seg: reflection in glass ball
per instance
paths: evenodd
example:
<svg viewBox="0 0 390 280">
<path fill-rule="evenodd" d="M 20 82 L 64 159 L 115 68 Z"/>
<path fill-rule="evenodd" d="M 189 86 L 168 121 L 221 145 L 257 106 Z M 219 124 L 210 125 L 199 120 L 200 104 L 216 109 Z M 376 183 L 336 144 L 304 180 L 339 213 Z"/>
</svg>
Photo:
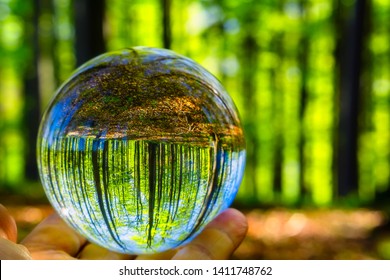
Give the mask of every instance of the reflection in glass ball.
<svg viewBox="0 0 390 280">
<path fill-rule="evenodd" d="M 135 47 L 101 55 L 80 67 L 59 89 L 43 117 L 38 138 L 38 163 L 41 177 L 45 191 L 52 205 L 66 222 L 91 241 L 111 250 L 124 253 L 140 254 L 160 252 L 184 244 L 192 239 L 219 213 L 232 203 L 241 181 L 245 164 L 245 145 L 243 133 L 237 111 L 231 99 L 215 77 L 193 61 L 168 50 L 140 47 Z"/>
</svg>

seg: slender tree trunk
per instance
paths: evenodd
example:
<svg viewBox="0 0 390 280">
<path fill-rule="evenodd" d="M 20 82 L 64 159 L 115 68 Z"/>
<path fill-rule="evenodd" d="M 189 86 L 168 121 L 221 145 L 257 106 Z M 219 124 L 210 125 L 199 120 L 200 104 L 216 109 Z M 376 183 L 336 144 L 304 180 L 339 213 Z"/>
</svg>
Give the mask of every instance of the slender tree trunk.
<svg viewBox="0 0 390 280">
<path fill-rule="evenodd" d="M 364 30 L 364 19 L 366 0 L 356 0 L 353 14 L 348 22 L 345 35 L 342 44 L 340 66 L 341 79 L 340 84 L 341 88 L 340 101 L 338 151 L 338 196 L 344 196 L 358 189 L 358 162 L 357 158 L 358 146 L 359 124 L 359 117 L 361 90 L 360 84 L 361 72 L 361 64 L 362 58 Z"/>
<path fill-rule="evenodd" d="M 283 155 L 284 143 L 283 139 L 284 135 L 283 128 L 283 120 L 282 116 L 284 112 L 283 111 L 284 96 L 279 84 L 278 71 L 280 71 L 279 67 L 271 69 L 271 78 L 270 76 L 272 90 L 273 94 L 272 101 L 272 106 L 273 126 L 274 130 L 273 147 L 273 151 L 271 151 L 273 154 L 273 185 L 275 194 L 277 194 L 276 198 L 280 197 L 282 191 L 283 173 L 282 171 L 283 167 Z M 282 61 L 284 54 L 282 42 L 283 34 L 276 34 L 272 40 L 271 47 L 275 50 L 279 57 L 279 61 Z"/>
<path fill-rule="evenodd" d="M 52 60 L 53 70 L 53 75 L 54 83 L 55 87 L 58 87 L 61 81 L 60 76 L 60 67 L 57 52 L 58 39 L 57 39 L 55 30 L 54 26 L 57 22 L 53 22 L 53 26 L 51 28 L 51 33 L 52 35 L 50 39 L 50 49 L 48 52 Z M 46 7 L 47 11 L 54 15 L 55 11 L 55 3 L 51 0 L 46 0 Z"/>
<path fill-rule="evenodd" d="M 339 195 L 338 184 L 339 162 L 339 132 L 340 128 L 337 124 L 339 123 L 340 107 L 340 99 L 341 91 L 340 87 L 341 81 L 340 74 L 341 70 L 340 64 L 341 64 L 340 60 L 342 56 L 341 54 L 343 38 L 343 33 L 342 28 L 345 24 L 344 23 L 345 21 L 343 17 L 344 13 L 341 2 L 338 0 L 333 0 L 333 23 L 335 42 L 335 47 L 333 53 L 335 60 L 335 74 L 333 77 L 333 82 L 335 86 L 335 94 L 333 100 L 335 111 L 333 118 L 333 120 L 336 125 L 334 125 L 332 133 L 332 147 L 333 151 L 332 160 L 332 178 L 334 183 L 333 190 L 333 194 Z"/>
<path fill-rule="evenodd" d="M 308 92 L 307 86 L 308 80 L 308 65 L 309 41 L 306 32 L 302 32 L 302 37 L 300 41 L 300 46 L 298 52 L 299 62 L 301 73 L 300 97 L 299 112 L 299 145 L 298 149 L 299 151 L 299 159 L 300 171 L 299 176 L 300 196 L 302 200 L 307 194 L 307 187 L 305 181 L 306 164 L 305 155 L 305 149 L 306 141 L 304 123 L 304 119 L 306 111 L 307 106 Z M 301 9 L 305 12 L 307 8 L 306 5 L 306 1 L 301 1 Z M 305 23 L 305 19 L 303 23 Z M 305 26 L 302 27 L 305 28 Z"/>
<path fill-rule="evenodd" d="M 33 0 L 33 9 L 29 19 L 26 22 L 26 44 L 30 45 L 32 50 L 31 55 L 31 61 L 24 74 L 24 103 L 25 101 L 23 116 L 23 123 L 25 135 L 25 179 L 34 181 L 38 179 L 38 173 L 36 159 L 36 145 L 37 135 L 40 119 L 40 105 L 38 70 L 38 65 L 40 52 L 39 51 L 39 20 L 41 5 L 40 0 Z"/>
<path fill-rule="evenodd" d="M 171 0 L 161 0 L 162 12 L 162 17 L 163 35 L 162 33 L 163 44 L 164 48 L 169 49 L 171 48 L 171 42 L 172 38 L 171 31 Z"/>
<path fill-rule="evenodd" d="M 244 101 L 246 110 L 245 115 L 253 117 L 247 118 L 246 127 L 247 157 L 247 177 L 248 185 L 252 187 L 254 197 L 257 197 L 257 190 L 258 186 L 257 179 L 256 168 L 258 164 L 258 146 L 259 148 L 258 138 L 256 135 L 256 126 L 254 117 L 256 108 L 255 99 L 255 95 L 257 88 L 255 78 L 255 74 L 257 70 L 258 50 L 258 46 L 254 37 L 250 34 L 248 34 L 243 41 L 242 49 L 246 51 L 242 63 L 244 66 L 242 81 L 242 91 L 245 96 Z"/>
<path fill-rule="evenodd" d="M 104 14 L 105 6 L 105 0 L 74 0 L 73 3 L 74 7 L 75 23 L 76 47 L 76 58 L 78 66 L 96 56 L 105 52 L 105 43 L 103 33 Z"/>
</svg>

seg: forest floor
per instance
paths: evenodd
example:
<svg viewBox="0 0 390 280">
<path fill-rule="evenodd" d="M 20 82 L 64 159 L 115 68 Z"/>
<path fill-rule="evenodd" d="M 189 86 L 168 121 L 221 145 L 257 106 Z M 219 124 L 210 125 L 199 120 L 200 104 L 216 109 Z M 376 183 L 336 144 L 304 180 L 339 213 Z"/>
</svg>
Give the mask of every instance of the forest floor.
<svg viewBox="0 0 390 280">
<path fill-rule="evenodd" d="M 367 259 L 385 259 L 390 258 L 390 232 L 386 215 L 381 212 L 368 209 L 298 209 L 294 210 L 290 209 L 276 208 L 277 209 L 264 210 L 256 209 L 246 212 L 249 228 L 246 238 L 236 252 L 233 258 L 242 259 L 295 259 L 302 260 L 317 259 L 321 260 L 334 259 L 346 259 L 350 260 Z"/>
<path fill-rule="evenodd" d="M 236 251 L 232 259 L 294 259 L 298 260 L 317 259 L 321 260 L 334 259 L 346 259 L 350 260 L 367 259 L 390 259 L 390 228 L 388 224 L 388 218 L 383 212 L 369 209 L 296 209 L 274 208 L 272 209 L 253 209 L 243 211 L 247 217 L 249 225 L 248 233 L 244 241 Z M 51 207 L 45 204 L 28 206 L 13 205 L 4 204 L 15 218 L 19 228 L 19 238 L 22 239 L 35 225 L 52 212 Z"/>
</svg>

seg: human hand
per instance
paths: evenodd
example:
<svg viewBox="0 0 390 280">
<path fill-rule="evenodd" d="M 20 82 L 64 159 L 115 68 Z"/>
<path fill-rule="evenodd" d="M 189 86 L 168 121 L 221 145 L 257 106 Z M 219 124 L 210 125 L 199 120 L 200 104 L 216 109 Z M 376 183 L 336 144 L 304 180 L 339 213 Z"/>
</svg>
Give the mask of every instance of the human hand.
<svg viewBox="0 0 390 280">
<path fill-rule="evenodd" d="M 210 223 L 206 227 L 196 238 L 187 245 L 161 253 L 153 255 L 126 255 L 113 252 L 94 244 L 90 243 L 64 223 L 57 214 L 52 214 L 37 226 L 20 244 L 16 244 L 17 234 L 17 228 L 14 219 L 10 216 L 5 207 L 0 204 L 0 259 L 59 259 L 63 260 L 70 259 L 139 259 L 148 259 L 152 260 L 163 259 L 228 259 L 243 240 L 247 230 L 247 222 L 245 216 L 237 210 L 231 208 L 224 211 Z"/>
</svg>

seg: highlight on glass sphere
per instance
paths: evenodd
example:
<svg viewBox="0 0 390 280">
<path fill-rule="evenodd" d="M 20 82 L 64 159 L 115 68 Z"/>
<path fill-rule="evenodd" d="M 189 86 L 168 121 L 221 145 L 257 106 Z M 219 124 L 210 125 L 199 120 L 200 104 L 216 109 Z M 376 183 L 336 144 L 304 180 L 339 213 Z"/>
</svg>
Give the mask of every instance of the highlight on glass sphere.
<svg viewBox="0 0 390 280">
<path fill-rule="evenodd" d="M 100 55 L 83 65 L 59 88 L 44 115 L 39 130 L 37 151 L 40 175 L 47 197 L 54 208 L 67 223 L 90 241 L 113 251 L 131 254 L 148 254 L 160 252 L 188 243 L 219 213 L 230 206 L 235 197 L 242 179 L 245 163 L 245 140 L 236 107 L 228 94 L 215 77 L 202 67 L 190 59 L 165 49 L 136 47 Z"/>
</svg>

